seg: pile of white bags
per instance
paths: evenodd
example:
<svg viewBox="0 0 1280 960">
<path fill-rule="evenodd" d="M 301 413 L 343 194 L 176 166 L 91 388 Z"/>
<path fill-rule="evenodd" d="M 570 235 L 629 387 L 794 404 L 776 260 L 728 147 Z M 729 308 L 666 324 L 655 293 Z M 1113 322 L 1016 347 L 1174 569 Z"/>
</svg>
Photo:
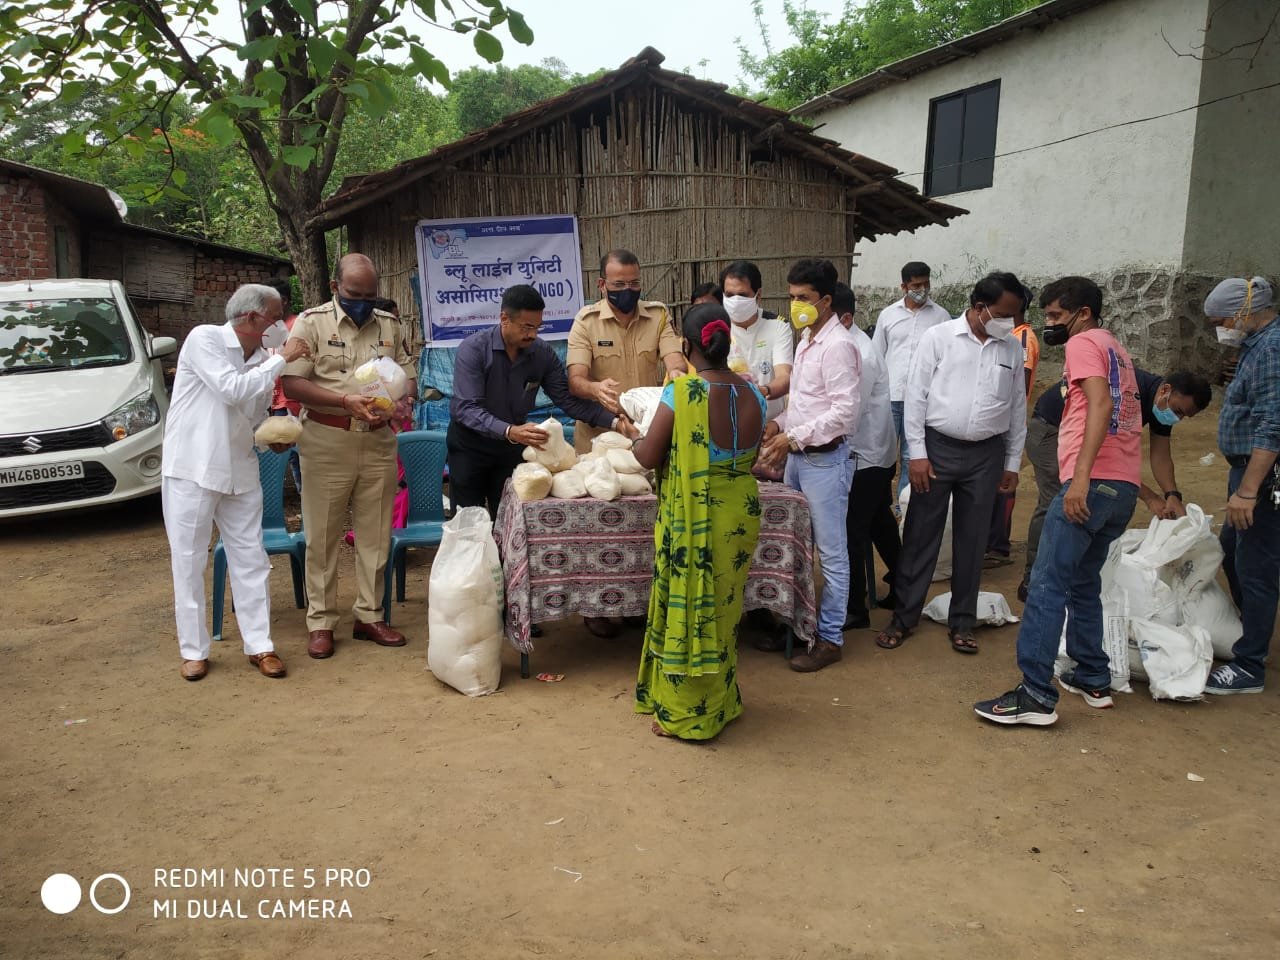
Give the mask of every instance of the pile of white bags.
<svg viewBox="0 0 1280 960">
<path fill-rule="evenodd" d="M 428 620 L 429 628 L 428 667 L 437 678 L 468 696 L 483 696 L 497 691 L 500 682 L 503 635 L 503 572 L 488 513 L 483 507 L 465 507 L 444 524 L 442 542 L 430 571 Z"/>
<path fill-rule="evenodd" d="M 537 426 L 547 431 L 549 439 L 542 450 L 527 446 L 522 455 L 526 462 L 518 465 L 513 473 L 513 485 L 519 500 L 528 501 L 546 498 L 571 499 L 585 497 L 606 500 L 653 493 L 648 474 L 631 451 L 632 441 L 620 433 L 606 432 L 592 439 L 592 452 L 579 457 L 565 440 L 562 425 L 552 417 Z"/>
<path fill-rule="evenodd" d="M 1241 623 L 1230 599 L 1215 580 L 1224 554 L 1212 531 L 1211 520 L 1198 505 L 1190 504 L 1185 517 L 1174 520 L 1153 519 L 1146 530 L 1128 530 L 1113 543 L 1101 575 L 1104 622 L 1104 646 L 1111 661 L 1112 689 L 1130 693 L 1130 678 L 1147 681 L 1153 699 L 1201 700 L 1214 657 L 1230 660 L 1232 644 L 1241 636 Z M 1055 670 L 1059 674 L 1075 666 L 1065 654 L 1065 634 Z"/>
<path fill-rule="evenodd" d="M 932 581 L 947 580 L 951 578 L 953 549 L 952 536 L 952 506 L 949 501 L 947 515 L 942 539 Z M 905 528 L 906 516 L 912 491 L 910 485 L 906 485 L 899 495 L 899 533 L 900 539 Z"/>
</svg>

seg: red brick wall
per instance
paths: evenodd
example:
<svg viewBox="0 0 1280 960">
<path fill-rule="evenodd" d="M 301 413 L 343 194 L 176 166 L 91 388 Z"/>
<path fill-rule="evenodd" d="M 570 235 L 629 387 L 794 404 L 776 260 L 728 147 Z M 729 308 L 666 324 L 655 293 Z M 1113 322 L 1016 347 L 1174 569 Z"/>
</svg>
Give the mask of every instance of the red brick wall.
<svg viewBox="0 0 1280 960">
<path fill-rule="evenodd" d="M 0 280 L 40 279 L 54 275 L 53 236 L 52 226 L 49 222 L 43 187 L 34 180 L 5 171 L 0 171 Z"/>
<path fill-rule="evenodd" d="M 144 327 L 155 336 L 173 336 L 181 342 L 192 328 L 199 324 L 225 322 L 225 302 L 234 290 L 243 284 L 260 282 L 274 275 L 284 275 L 273 262 L 251 258 L 235 259 L 228 256 L 216 256 L 199 248 L 196 252 L 193 301 L 188 304 L 134 299 L 134 306 Z"/>
</svg>

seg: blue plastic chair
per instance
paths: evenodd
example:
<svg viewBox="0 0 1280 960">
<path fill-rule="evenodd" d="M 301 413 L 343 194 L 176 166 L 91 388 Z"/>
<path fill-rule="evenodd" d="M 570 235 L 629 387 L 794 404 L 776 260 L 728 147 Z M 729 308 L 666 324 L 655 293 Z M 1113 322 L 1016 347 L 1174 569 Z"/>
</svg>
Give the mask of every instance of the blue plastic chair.
<svg viewBox="0 0 1280 960">
<path fill-rule="evenodd" d="M 391 530 L 390 550 L 384 576 L 384 622 L 391 625 L 392 573 L 394 568 L 396 584 L 396 601 L 405 601 L 405 554 L 408 549 L 437 546 L 441 543 L 445 518 L 443 504 L 443 476 L 447 457 L 446 436 L 443 431 L 405 431 L 397 436 L 399 458 L 403 464 L 409 495 L 409 512 L 405 528 Z"/>
<path fill-rule="evenodd" d="M 292 533 L 287 529 L 283 501 L 285 478 L 289 462 L 289 452 L 278 454 L 270 450 L 258 453 L 260 480 L 263 493 L 263 542 L 267 555 L 289 554 L 296 605 L 300 610 L 306 606 L 304 587 L 305 539 L 302 532 Z M 222 640 L 227 564 L 224 546 L 220 537 L 213 551 L 213 603 L 212 618 L 213 640 Z"/>
</svg>

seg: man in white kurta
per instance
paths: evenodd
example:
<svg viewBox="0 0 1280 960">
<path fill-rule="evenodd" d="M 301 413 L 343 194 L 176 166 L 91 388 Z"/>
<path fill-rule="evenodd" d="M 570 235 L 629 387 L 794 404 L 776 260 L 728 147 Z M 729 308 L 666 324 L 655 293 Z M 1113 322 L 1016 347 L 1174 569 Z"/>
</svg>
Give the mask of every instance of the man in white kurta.
<svg viewBox="0 0 1280 960">
<path fill-rule="evenodd" d="M 283 312 L 280 296 L 270 287 L 246 284 L 233 293 L 226 306 L 226 324 L 197 326 L 187 337 L 180 354 L 163 440 L 162 499 L 174 584 L 176 622 L 184 679 L 199 680 L 207 673 L 211 641 L 207 620 L 204 579 L 213 522 L 217 524 L 225 549 L 239 628 L 249 661 L 268 677 L 284 677 L 286 668 L 274 651 L 269 624 L 269 563 L 262 541 L 262 494 L 253 442 L 254 425 L 266 417 L 276 380 L 287 362 L 307 354 L 304 342 L 290 339 L 280 353 L 269 357 L 262 345 L 264 333 L 281 323 Z"/>
</svg>

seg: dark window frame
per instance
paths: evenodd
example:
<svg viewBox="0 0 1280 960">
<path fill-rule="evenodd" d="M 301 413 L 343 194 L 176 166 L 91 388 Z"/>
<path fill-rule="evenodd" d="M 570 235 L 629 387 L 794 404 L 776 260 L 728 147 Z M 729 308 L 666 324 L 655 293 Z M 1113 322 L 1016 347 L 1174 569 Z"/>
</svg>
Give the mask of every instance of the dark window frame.
<svg viewBox="0 0 1280 960">
<path fill-rule="evenodd" d="M 994 179 L 994 156 L 998 134 L 1001 79 L 989 81 L 933 98 L 929 102 L 929 108 L 925 163 L 924 192 L 928 197 L 943 196 L 992 187 Z M 941 187 L 937 184 L 935 163 L 937 114 L 939 105 L 959 100 L 961 104 L 959 155 L 963 156 L 970 98 L 989 90 L 995 90 L 995 102 L 990 124 L 992 131 L 992 141 L 990 151 L 981 158 L 958 161 L 954 186 Z M 965 167 L 980 163 L 986 165 L 986 175 L 979 177 L 979 182 L 964 183 L 962 174 Z"/>
</svg>

